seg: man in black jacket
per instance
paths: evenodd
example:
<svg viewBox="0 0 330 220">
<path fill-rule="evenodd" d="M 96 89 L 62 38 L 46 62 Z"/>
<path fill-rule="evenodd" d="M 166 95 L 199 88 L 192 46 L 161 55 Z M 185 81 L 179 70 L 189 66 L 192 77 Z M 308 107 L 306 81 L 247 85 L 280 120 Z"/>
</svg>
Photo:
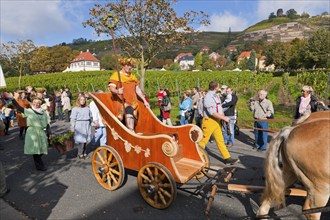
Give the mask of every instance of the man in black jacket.
<svg viewBox="0 0 330 220">
<path fill-rule="evenodd" d="M 233 89 L 231 87 L 227 87 L 226 92 L 227 95 L 231 95 L 232 97 L 231 101 L 222 104 L 223 109 L 224 108 L 229 108 L 224 112 L 225 116 L 226 116 L 230 118 L 229 127 L 229 131 L 231 132 L 228 132 L 228 128 L 226 123 L 223 123 L 222 131 L 225 143 L 228 147 L 229 147 L 233 146 L 234 142 L 234 128 L 236 120 L 235 109 L 238 99 L 238 97 L 233 93 Z"/>
</svg>

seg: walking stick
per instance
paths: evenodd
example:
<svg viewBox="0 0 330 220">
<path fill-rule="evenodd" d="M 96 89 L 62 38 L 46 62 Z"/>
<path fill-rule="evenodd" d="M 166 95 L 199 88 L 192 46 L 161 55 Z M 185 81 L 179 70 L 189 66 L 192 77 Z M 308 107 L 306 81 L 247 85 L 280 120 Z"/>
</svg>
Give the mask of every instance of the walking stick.
<svg viewBox="0 0 330 220">
<path fill-rule="evenodd" d="M 114 29 L 116 26 L 118 22 L 118 19 L 113 16 L 113 14 L 109 13 L 105 15 L 104 16 L 102 21 L 103 23 L 103 25 L 110 29 L 110 34 L 112 38 L 113 50 L 114 51 L 115 65 L 118 76 L 119 87 L 122 88 L 122 83 L 120 73 L 118 66 L 118 60 L 116 50 L 115 38 L 114 33 Z M 123 114 L 124 119 L 125 117 L 126 127 L 127 125 L 127 120 L 125 110 L 125 99 L 123 94 L 121 94 L 122 98 Z M 113 23 L 112 24 L 109 22 L 108 21 L 109 17 L 113 19 Z M 118 93 L 117 95 L 119 95 Z"/>
</svg>

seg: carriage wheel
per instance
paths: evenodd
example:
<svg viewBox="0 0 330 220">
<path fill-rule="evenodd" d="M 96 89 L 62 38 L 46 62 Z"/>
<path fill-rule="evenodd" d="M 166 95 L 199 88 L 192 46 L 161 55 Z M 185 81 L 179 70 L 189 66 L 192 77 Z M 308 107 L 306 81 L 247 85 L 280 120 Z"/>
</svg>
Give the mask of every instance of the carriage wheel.
<svg viewBox="0 0 330 220">
<path fill-rule="evenodd" d="M 115 190 L 121 186 L 124 180 L 125 172 L 122 160 L 117 152 L 114 148 L 107 146 L 102 146 L 97 148 L 94 152 L 92 156 L 92 167 L 94 175 L 96 179 L 100 184 L 104 188 L 108 190 Z"/>
<path fill-rule="evenodd" d="M 149 163 L 144 166 L 139 170 L 138 175 L 138 184 L 140 191 L 141 195 L 146 202 L 153 207 L 159 209 L 164 209 L 170 206 L 176 196 L 177 192 L 176 183 L 172 175 L 167 168 L 162 165 L 158 163 Z"/>
<path fill-rule="evenodd" d="M 205 165 L 202 171 L 204 172 L 199 172 L 195 175 L 195 178 L 199 179 L 205 176 L 205 174 L 203 174 L 208 172 L 208 170 L 207 168 L 211 167 L 210 166 L 210 160 L 208 155 L 205 149 L 199 146 L 199 153 L 201 154 L 203 162 L 205 163 Z"/>
</svg>

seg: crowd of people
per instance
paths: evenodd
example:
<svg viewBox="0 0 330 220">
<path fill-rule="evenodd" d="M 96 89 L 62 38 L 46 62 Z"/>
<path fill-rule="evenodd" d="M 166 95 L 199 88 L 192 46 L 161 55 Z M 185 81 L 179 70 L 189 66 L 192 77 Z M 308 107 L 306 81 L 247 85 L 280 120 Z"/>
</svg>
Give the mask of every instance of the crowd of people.
<svg viewBox="0 0 330 220">
<path fill-rule="evenodd" d="M 41 157 L 48 153 L 48 147 L 52 137 L 51 122 L 57 120 L 70 123 L 70 129 L 74 134 L 74 140 L 75 146 L 78 150 L 77 159 L 85 159 L 87 155 L 86 148 L 90 142 L 92 146 L 107 145 L 106 129 L 99 111 L 95 102 L 89 99 L 88 94 L 79 93 L 73 107 L 73 96 L 68 87 L 50 94 L 44 89 L 27 86 L 25 90 L 18 89 L 13 93 L 4 92 L 1 96 L 0 104 L 1 116 L 0 131 L 5 135 L 9 135 L 9 128 L 14 125 L 15 118 L 19 129 L 19 138 L 24 140 L 24 154 L 32 155 L 36 169 L 42 171 L 47 169 Z M 215 141 L 218 148 L 224 159 L 224 164 L 236 164 L 239 160 L 231 157 L 227 147 L 232 147 L 235 143 L 235 125 L 237 118 L 236 106 L 239 99 L 231 86 L 221 85 L 216 81 L 211 81 L 207 92 L 196 87 L 184 92 L 179 107 L 179 122 L 181 126 L 190 123 L 194 123 L 203 130 L 203 139 L 198 143 L 202 148 L 206 147 L 207 143 Z M 150 108 L 149 102 L 139 87 L 139 80 L 130 72 L 135 62 L 131 59 L 121 59 L 122 69 L 111 76 L 108 83 L 110 93 L 114 102 L 114 113 L 126 126 L 133 133 L 138 117 L 138 102 L 140 98 L 146 107 Z M 251 98 L 249 106 L 254 119 L 255 150 L 266 151 L 268 140 L 268 120 L 274 117 L 274 108 L 272 103 L 267 97 L 267 91 L 260 90 L 256 99 Z M 298 97 L 293 119 L 297 119 L 307 112 L 316 112 L 318 103 L 325 104 L 317 101 L 316 97 L 312 95 L 313 89 L 309 86 L 304 86 L 301 91 L 302 95 Z M 171 119 L 172 104 L 171 99 L 171 93 L 168 89 L 161 87 L 157 95 L 159 111 L 159 119 L 168 126 L 173 126 Z M 103 93 L 100 89 L 97 93 Z"/>
</svg>

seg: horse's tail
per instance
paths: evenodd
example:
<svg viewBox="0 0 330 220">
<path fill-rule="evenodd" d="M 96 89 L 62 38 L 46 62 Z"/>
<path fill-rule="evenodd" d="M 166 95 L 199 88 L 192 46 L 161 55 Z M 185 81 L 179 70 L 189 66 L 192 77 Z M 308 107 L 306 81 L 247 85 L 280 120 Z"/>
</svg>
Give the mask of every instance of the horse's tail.
<svg viewBox="0 0 330 220">
<path fill-rule="evenodd" d="M 267 154 L 265 162 L 265 178 L 266 180 L 265 189 L 262 196 L 262 201 L 266 200 L 270 201 L 274 201 L 276 207 L 278 207 L 282 204 L 285 205 L 285 184 L 282 167 L 282 164 L 280 160 L 281 156 L 281 148 L 293 128 L 291 127 L 287 127 L 282 129 L 276 137 L 271 141 Z"/>
</svg>

